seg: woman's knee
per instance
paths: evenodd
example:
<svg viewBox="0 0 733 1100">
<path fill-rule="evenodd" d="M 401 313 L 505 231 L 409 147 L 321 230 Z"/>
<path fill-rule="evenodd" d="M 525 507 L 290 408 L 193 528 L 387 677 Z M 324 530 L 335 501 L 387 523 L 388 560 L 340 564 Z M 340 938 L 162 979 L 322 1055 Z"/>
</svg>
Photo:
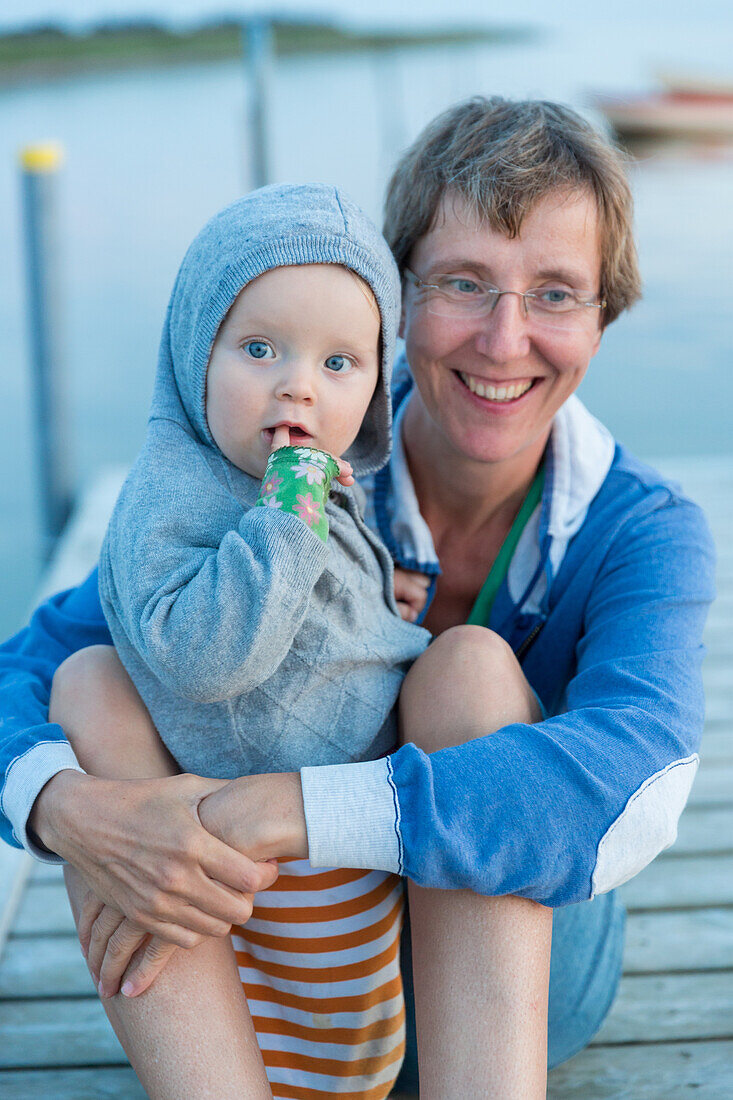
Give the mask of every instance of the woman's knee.
<svg viewBox="0 0 733 1100">
<path fill-rule="evenodd" d="M 462 692 L 476 683 L 503 683 L 515 677 L 516 673 L 523 675 L 513 652 L 507 642 L 499 635 L 485 627 L 469 625 L 459 625 L 445 631 L 434 639 L 428 648 L 414 664 L 406 680 L 409 691 L 410 682 L 420 681 L 422 691 L 428 682 L 437 686 L 444 685 L 449 692 Z"/>
<path fill-rule="evenodd" d="M 405 681 L 400 700 L 400 708 L 403 739 L 412 741 L 428 752 L 484 736 L 512 722 L 533 722 L 541 719 L 537 701 L 510 646 L 498 634 L 484 627 L 461 625 L 452 628 L 439 635 L 413 666 Z"/>
<path fill-rule="evenodd" d="M 434 661 L 458 674 L 475 675 L 477 671 L 492 676 L 502 677 L 519 668 L 515 655 L 506 641 L 497 633 L 483 626 L 467 625 L 459 625 L 446 630 L 432 642 L 426 654 L 430 653 Z"/>
</svg>

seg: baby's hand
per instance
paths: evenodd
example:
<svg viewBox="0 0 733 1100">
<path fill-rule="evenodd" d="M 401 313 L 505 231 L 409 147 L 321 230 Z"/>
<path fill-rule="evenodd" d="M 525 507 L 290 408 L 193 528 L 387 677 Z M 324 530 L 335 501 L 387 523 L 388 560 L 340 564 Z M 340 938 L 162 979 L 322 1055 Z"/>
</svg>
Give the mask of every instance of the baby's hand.
<svg viewBox="0 0 733 1100">
<path fill-rule="evenodd" d="M 395 567 L 394 572 L 394 594 L 401 617 L 408 622 L 415 622 L 425 606 L 430 578 L 424 574 Z"/>
<path fill-rule="evenodd" d="M 339 473 L 336 478 L 339 483 L 345 486 L 350 486 L 355 483 L 355 479 L 353 475 L 353 468 L 349 462 L 332 454 L 332 456 L 339 466 Z"/>
<path fill-rule="evenodd" d="M 339 467 L 339 473 L 336 480 L 344 486 L 350 486 L 354 484 L 353 469 L 349 462 L 334 455 L 332 456 Z M 290 433 L 290 429 L 285 425 L 280 425 L 274 429 L 271 447 L 271 453 L 281 447 L 291 446 Z"/>
</svg>

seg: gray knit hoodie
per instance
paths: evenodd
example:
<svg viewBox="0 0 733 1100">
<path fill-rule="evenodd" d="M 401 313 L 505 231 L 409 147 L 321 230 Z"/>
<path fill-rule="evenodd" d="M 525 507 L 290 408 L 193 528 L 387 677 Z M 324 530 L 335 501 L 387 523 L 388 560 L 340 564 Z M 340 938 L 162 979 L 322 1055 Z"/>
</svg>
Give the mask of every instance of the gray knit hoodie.
<svg viewBox="0 0 733 1100">
<path fill-rule="evenodd" d="M 404 673 L 430 640 L 427 631 L 401 621 L 394 602 L 392 564 L 387 551 L 363 523 L 354 493 L 339 486 L 325 505 L 331 534 L 325 544 L 297 517 L 269 508 L 253 508 L 261 483 L 233 466 L 218 449 L 208 428 L 205 410 L 206 367 L 217 330 L 241 289 L 257 276 L 276 266 L 331 262 L 352 268 L 372 286 L 380 309 L 383 353 L 379 383 L 359 434 L 347 455 L 358 476 L 385 464 L 391 443 L 390 375 L 399 309 L 399 284 L 395 266 L 384 239 L 358 208 L 335 189 L 321 185 L 276 185 L 250 194 L 212 219 L 193 242 L 182 263 L 167 311 L 146 441 L 117 501 L 100 557 L 100 596 L 114 642 L 166 745 L 184 770 L 221 777 L 375 758 L 392 749 L 396 738 L 394 707 Z"/>
</svg>

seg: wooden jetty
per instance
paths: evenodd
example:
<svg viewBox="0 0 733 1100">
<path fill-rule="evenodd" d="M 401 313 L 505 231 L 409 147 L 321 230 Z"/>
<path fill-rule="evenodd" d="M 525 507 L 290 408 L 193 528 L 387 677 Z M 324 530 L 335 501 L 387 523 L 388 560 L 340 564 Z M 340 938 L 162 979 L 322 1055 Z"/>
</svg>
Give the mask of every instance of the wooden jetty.
<svg viewBox="0 0 733 1100">
<path fill-rule="evenodd" d="M 550 1074 L 548 1096 L 554 1100 L 722 1100 L 733 1094 L 733 707 L 733 461 L 700 459 L 679 464 L 661 463 L 707 511 L 719 547 L 718 599 L 712 610 L 706 633 L 707 722 L 701 750 L 702 764 L 680 826 L 678 842 L 621 890 L 629 912 L 623 980 L 611 1014 L 590 1047 Z M 5 1100 L 102 1100 L 137 1100 L 145 1095 L 107 1022 L 82 959 L 58 868 L 33 864 L 28 857 L 0 844 L 0 937 L 8 933 L 0 959 L 0 1096 Z M 121 478 L 117 472 L 97 482 L 78 509 L 63 538 L 43 591 L 55 590 L 77 581 L 95 560 L 105 521 Z"/>
</svg>

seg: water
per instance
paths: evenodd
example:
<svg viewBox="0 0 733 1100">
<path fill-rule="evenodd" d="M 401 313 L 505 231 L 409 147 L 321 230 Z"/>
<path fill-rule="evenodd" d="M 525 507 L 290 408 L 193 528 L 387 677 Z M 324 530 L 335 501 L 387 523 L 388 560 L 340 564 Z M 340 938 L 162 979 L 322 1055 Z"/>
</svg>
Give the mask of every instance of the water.
<svg viewBox="0 0 733 1100">
<path fill-rule="evenodd" d="M 157 71 L 88 76 L 0 90 L 0 462 L 5 473 L 0 485 L 0 636 L 22 622 L 40 569 L 19 215 L 20 201 L 15 158 L 21 144 L 50 137 L 62 141 L 68 160 L 59 181 L 63 239 L 65 341 L 72 458 L 79 485 L 107 462 L 130 462 L 142 440 L 163 313 L 177 265 L 189 240 L 211 213 L 246 189 L 245 86 L 238 62 Z M 587 111 L 588 89 L 621 91 L 647 87 L 657 66 L 725 73 L 733 27 L 733 17 L 709 0 L 693 23 L 680 18 L 635 23 L 576 16 L 535 42 L 499 47 L 482 44 L 339 56 L 291 58 L 278 62 L 270 122 L 274 179 L 322 179 L 341 185 L 378 219 L 384 183 L 399 151 L 443 106 L 472 93 L 540 96 L 565 100 Z M 733 158 L 720 154 L 694 160 L 683 154 L 657 154 L 637 165 L 633 174 L 645 300 L 610 328 L 580 393 L 589 406 L 632 449 L 645 456 L 732 453 L 731 276 Z"/>
</svg>

